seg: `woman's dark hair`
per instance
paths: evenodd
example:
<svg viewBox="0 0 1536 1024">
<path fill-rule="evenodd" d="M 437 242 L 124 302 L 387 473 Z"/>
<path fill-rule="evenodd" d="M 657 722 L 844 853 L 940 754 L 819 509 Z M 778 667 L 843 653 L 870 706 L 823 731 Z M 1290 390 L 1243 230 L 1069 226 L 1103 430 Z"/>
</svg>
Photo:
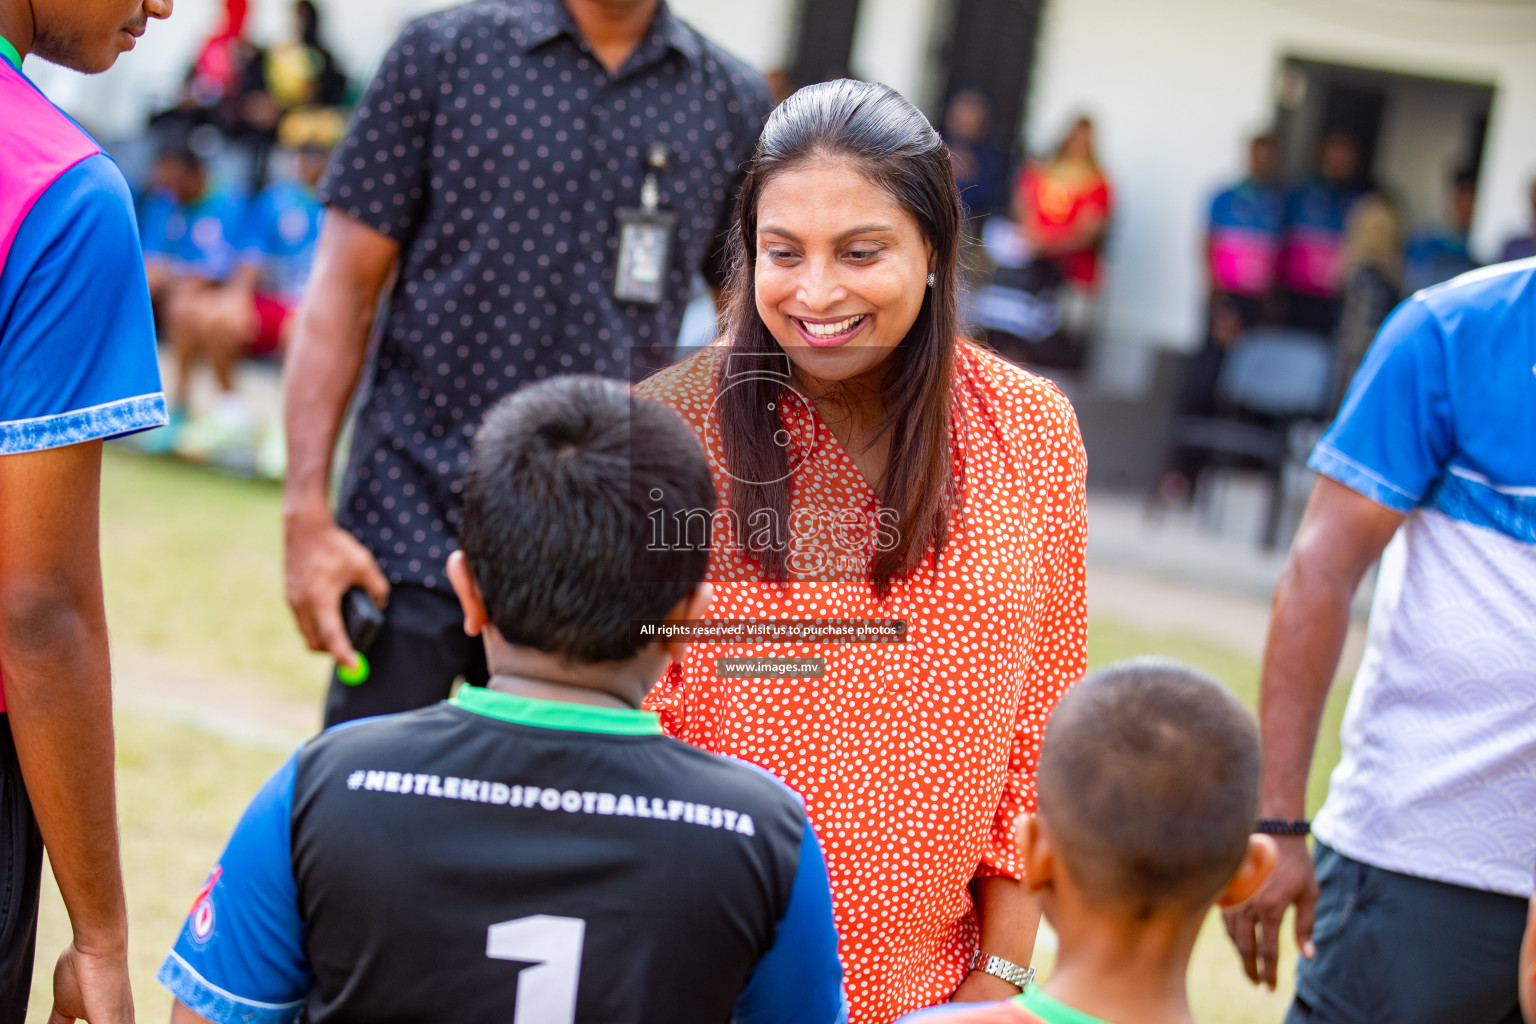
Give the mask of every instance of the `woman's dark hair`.
<svg viewBox="0 0 1536 1024">
<path fill-rule="evenodd" d="M 896 513 L 896 543 L 876 552 L 872 572 L 875 589 L 883 598 L 893 580 L 920 565 L 930 547 L 936 558 L 945 545 L 956 490 L 950 455 L 950 392 L 958 329 L 956 273 L 962 219 L 948 150 L 924 116 L 896 91 L 884 85 L 840 80 L 804 87 L 790 96 L 769 117 L 742 186 L 729 244 L 731 259 L 726 318 L 727 343 L 721 369 L 743 357 L 782 351 L 757 312 L 755 291 L 758 209 L 765 188 L 775 176 L 815 158 L 844 162 L 884 190 L 916 220 L 932 250 L 934 281 L 910 330 L 888 359 L 882 394 L 886 415 L 879 432 L 890 435 L 889 456 L 877 490 L 883 508 Z M 770 441 L 781 429 L 777 407 L 784 385 L 768 375 L 725 387 L 718 385 L 717 423 L 730 477 L 729 504 L 738 522 L 753 523 L 756 512 L 769 511 L 773 522 L 789 522 L 790 474 L 785 448 Z M 785 546 L 769 546 L 753 552 L 768 579 L 787 580 L 789 553 Z"/>
</svg>

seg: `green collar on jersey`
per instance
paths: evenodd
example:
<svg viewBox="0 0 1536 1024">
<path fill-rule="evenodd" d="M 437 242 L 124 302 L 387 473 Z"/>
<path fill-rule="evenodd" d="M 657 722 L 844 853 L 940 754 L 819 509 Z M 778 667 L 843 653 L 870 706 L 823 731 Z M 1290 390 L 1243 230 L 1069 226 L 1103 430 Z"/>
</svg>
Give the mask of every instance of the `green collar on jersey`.
<svg viewBox="0 0 1536 1024">
<path fill-rule="evenodd" d="M 1012 1000 L 1047 1024 L 1106 1024 L 1102 1020 L 1079 1011 L 1045 994 L 1038 986 L 1031 984 L 1018 996 Z"/>
<path fill-rule="evenodd" d="M 656 735 L 662 732 L 657 714 L 648 711 L 603 707 L 530 698 L 465 684 L 461 687 L 450 701 L 453 705 L 481 715 L 515 723 L 546 728 L 625 735 Z"/>
<path fill-rule="evenodd" d="M 22 60 L 20 53 L 12 43 L 4 37 L 0 35 L 0 55 L 10 62 L 19 72 L 21 68 Z"/>
</svg>

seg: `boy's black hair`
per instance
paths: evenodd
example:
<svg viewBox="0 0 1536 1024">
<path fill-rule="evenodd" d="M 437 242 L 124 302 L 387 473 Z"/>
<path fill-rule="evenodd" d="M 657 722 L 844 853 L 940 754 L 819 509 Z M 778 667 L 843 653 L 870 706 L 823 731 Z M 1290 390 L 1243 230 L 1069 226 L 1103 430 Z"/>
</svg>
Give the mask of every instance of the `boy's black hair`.
<svg viewBox="0 0 1536 1024">
<path fill-rule="evenodd" d="M 717 500 L 705 456 L 691 429 L 671 409 L 632 394 L 621 384 L 592 376 L 567 376 L 528 386 L 489 410 L 477 432 L 465 485 L 459 543 L 482 593 L 490 621 L 506 641 L 587 663 L 629 659 L 641 649 L 631 633 L 631 620 L 660 619 L 703 581 L 708 559 L 708 535 L 692 532 L 693 546 L 653 544 L 656 523 L 699 510 L 693 519 L 708 520 Z"/>
<path fill-rule="evenodd" d="M 1256 821 L 1260 767 L 1259 736 L 1252 715 L 1218 682 L 1176 661 L 1146 658 L 1127 661 L 1089 675 L 1061 701 L 1047 728 L 1036 773 L 1040 815 L 1059 845 L 1064 866 L 1090 901 L 1137 905 L 1142 913 L 1174 901 L 1201 905 L 1215 898 L 1241 864 Z"/>
</svg>

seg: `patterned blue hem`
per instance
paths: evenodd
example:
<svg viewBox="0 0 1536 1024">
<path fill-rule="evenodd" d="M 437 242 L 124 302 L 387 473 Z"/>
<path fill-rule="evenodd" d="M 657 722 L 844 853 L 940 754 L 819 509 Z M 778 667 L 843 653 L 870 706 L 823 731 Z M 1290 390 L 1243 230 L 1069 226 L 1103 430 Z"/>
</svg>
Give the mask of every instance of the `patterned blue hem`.
<svg viewBox="0 0 1536 1024">
<path fill-rule="evenodd" d="M 39 451 L 121 436 L 165 425 L 168 421 L 164 394 L 157 392 L 60 414 L 13 421 L 0 421 L 0 456 Z"/>
<path fill-rule="evenodd" d="M 299 1017 L 304 1000 L 281 1004 L 275 1004 L 243 999 L 213 985 L 196 973 L 182 958 L 172 951 L 161 966 L 156 978 L 177 999 L 197 1014 L 213 1024 L 290 1024 Z"/>
<path fill-rule="evenodd" d="M 1471 478 L 1453 468 L 1437 482 L 1426 499 L 1426 505 L 1437 509 L 1453 519 L 1495 531 L 1524 544 L 1536 544 L 1536 496 L 1503 492 L 1483 479 Z"/>
<path fill-rule="evenodd" d="M 1382 506 L 1406 514 L 1419 505 L 1420 499 L 1406 492 L 1365 467 L 1325 444 L 1319 443 L 1308 460 L 1308 467 L 1340 483 Z"/>
</svg>

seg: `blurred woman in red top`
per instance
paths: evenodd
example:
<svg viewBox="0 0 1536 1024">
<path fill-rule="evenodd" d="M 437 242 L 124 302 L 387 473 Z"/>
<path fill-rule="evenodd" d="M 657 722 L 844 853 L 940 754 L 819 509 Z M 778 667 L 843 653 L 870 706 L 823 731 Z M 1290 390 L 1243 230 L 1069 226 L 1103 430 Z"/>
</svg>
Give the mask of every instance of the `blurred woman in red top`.
<svg viewBox="0 0 1536 1024">
<path fill-rule="evenodd" d="M 801 89 L 771 115 L 743 186 L 732 238 L 733 268 L 723 340 L 642 383 L 639 390 L 671 405 L 696 428 L 713 464 L 722 508 L 710 517 L 715 619 L 765 621 L 781 631 L 699 646 L 647 698 L 669 731 L 687 741 L 763 765 L 803 795 L 827 853 L 854 1023 L 880 1024 L 934 1002 L 1007 998 L 1019 988 L 976 965 L 1011 974 L 988 957 L 1027 966 L 1038 920 L 1010 834 L 1013 819 L 1034 806 L 1033 769 L 1044 724 L 1059 697 L 1085 668 L 1084 455 L 1073 410 L 1053 385 L 958 338 L 956 262 L 962 223 L 947 150 L 921 113 L 888 87 L 841 80 Z M 696 518 L 658 526 L 654 543 L 694 543 L 701 533 Z M 875 619 L 900 625 L 894 634 L 824 632 Z"/>
<path fill-rule="evenodd" d="M 1051 161 L 1027 165 L 1021 174 L 1016 192 L 1021 226 L 1036 258 L 1056 260 L 1067 282 L 1091 293 L 1097 286 L 1099 277 L 1098 254 L 1106 230 L 1111 207 L 1111 190 L 1095 156 L 1092 120 L 1084 117 L 1075 121 Z"/>
</svg>

